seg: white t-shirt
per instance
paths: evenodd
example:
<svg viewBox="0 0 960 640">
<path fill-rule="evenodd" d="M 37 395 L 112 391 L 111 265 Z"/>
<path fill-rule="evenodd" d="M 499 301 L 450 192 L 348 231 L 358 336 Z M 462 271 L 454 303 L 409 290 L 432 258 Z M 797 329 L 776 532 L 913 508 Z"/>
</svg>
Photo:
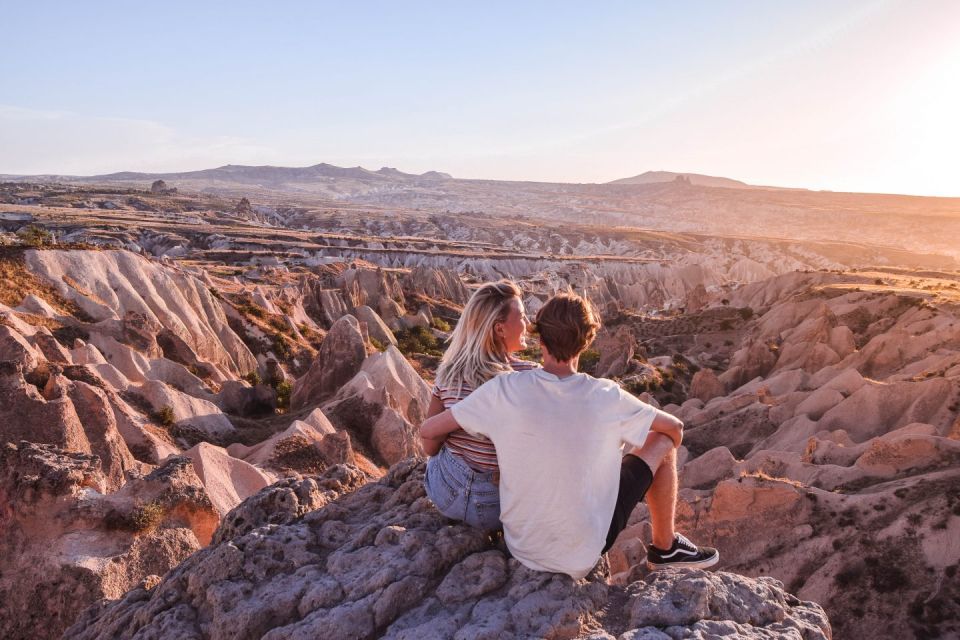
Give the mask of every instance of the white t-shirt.
<svg viewBox="0 0 960 640">
<path fill-rule="evenodd" d="M 623 443 L 642 447 L 657 411 L 621 389 L 615 382 L 581 373 L 561 378 L 540 369 L 504 374 L 491 379 L 450 409 L 454 417 L 464 430 L 490 438 L 496 447 L 501 473 L 500 483 L 501 515 L 506 542 L 514 557 L 534 570 L 565 573 L 575 578 L 585 577 L 595 565 L 604 546 L 619 490 L 619 478 Z"/>
</svg>

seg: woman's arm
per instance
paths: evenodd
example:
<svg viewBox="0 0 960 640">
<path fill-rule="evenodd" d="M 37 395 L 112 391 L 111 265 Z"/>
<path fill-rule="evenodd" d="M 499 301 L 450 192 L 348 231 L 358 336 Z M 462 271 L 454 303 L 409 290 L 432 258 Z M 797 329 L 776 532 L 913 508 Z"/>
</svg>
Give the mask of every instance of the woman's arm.
<svg viewBox="0 0 960 640">
<path fill-rule="evenodd" d="M 439 414 L 443 412 L 445 408 L 441 399 L 435 395 L 431 394 L 431 399 L 427 411 L 427 418 L 430 418 Z"/>
<path fill-rule="evenodd" d="M 428 455 L 435 455 L 440 449 L 448 434 L 460 428 L 449 409 L 441 413 L 434 416 L 430 417 L 421 424 L 420 431 L 421 441 L 424 451 Z"/>
</svg>

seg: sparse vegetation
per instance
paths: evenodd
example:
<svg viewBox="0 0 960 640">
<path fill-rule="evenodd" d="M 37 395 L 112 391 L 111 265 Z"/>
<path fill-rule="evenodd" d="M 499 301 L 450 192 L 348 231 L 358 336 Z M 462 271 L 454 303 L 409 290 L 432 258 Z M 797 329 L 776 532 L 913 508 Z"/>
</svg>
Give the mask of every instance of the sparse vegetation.
<svg viewBox="0 0 960 640">
<path fill-rule="evenodd" d="M 163 520 L 166 515 L 166 509 L 161 502 L 155 500 L 149 502 L 137 504 L 131 512 L 122 512 L 113 508 L 104 517 L 104 525 L 109 530 L 120 530 L 136 533 L 147 532 L 156 528 Z"/>
<path fill-rule="evenodd" d="M 397 331 L 396 335 L 399 350 L 405 355 L 423 354 L 441 357 L 442 353 L 439 342 L 432 332 L 426 327 L 417 326 L 409 329 Z"/>
<path fill-rule="evenodd" d="M 431 323 L 432 327 L 440 331 L 446 332 L 450 332 L 453 328 L 449 322 L 442 318 L 438 317 L 434 317 Z"/>
<path fill-rule="evenodd" d="M 169 428 L 173 426 L 175 422 L 175 416 L 172 406 L 166 405 L 162 407 L 152 415 L 153 420 L 163 427 Z"/>
<path fill-rule="evenodd" d="M 252 387 L 262 383 L 261 377 L 258 371 L 254 370 L 242 376 L 242 379 L 249 383 Z"/>
<path fill-rule="evenodd" d="M 594 349 L 587 349 L 580 355 L 579 362 L 579 371 L 592 374 L 596 371 L 596 367 L 599 361 L 601 353 Z"/>
<path fill-rule="evenodd" d="M 21 242 L 29 247 L 38 248 L 54 244 L 53 234 L 42 226 L 31 224 L 17 231 L 17 235 Z"/>
<path fill-rule="evenodd" d="M 277 395 L 276 399 L 277 403 L 277 410 L 285 411 L 289 408 L 291 393 L 292 395 L 292 386 L 290 382 L 284 380 L 277 383 L 274 387 Z"/>
<path fill-rule="evenodd" d="M 287 337 L 280 333 L 275 333 L 272 337 L 272 349 L 279 359 L 284 360 L 289 360 L 293 354 Z"/>
</svg>

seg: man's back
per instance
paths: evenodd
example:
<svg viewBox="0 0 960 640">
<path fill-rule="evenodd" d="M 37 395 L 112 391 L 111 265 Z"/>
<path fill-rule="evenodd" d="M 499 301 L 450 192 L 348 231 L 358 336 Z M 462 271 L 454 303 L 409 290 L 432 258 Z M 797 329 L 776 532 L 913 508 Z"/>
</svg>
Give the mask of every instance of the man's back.
<svg viewBox="0 0 960 640">
<path fill-rule="evenodd" d="M 542 370 L 505 374 L 488 382 L 452 409 L 454 417 L 465 430 L 488 436 L 496 446 L 501 470 L 501 514 L 506 542 L 516 558 L 531 568 L 583 577 L 593 568 L 603 547 L 617 497 L 622 443 L 642 446 L 657 411 L 622 390 L 616 383 L 582 374 L 560 377 Z"/>
</svg>

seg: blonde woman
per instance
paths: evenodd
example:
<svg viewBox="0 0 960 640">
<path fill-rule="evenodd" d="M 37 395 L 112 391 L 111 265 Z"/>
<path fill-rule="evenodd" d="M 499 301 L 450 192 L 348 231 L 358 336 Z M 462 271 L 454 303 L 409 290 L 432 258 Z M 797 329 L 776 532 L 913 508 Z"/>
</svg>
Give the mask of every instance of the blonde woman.
<svg viewBox="0 0 960 640">
<path fill-rule="evenodd" d="M 452 334 L 449 347 L 440 362 L 428 412 L 428 418 L 437 415 L 450 408 L 488 380 L 502 373 L 537 368 L 537 364 L 517 359 L 513 354 L 525 347 L 528 324 L 519 288 L 510 280 L 486 284 L 476 290 L 468 302 Z M 499 470 L 495 448 L 489 439 L 457 430 L 442 439 L 422 438 L 423 449 L 431 457 L 428 463 L 425 480 L 427 494 L 441 512 L 446 516 L 486 530 L 500 528 Z"/>
</svg>

